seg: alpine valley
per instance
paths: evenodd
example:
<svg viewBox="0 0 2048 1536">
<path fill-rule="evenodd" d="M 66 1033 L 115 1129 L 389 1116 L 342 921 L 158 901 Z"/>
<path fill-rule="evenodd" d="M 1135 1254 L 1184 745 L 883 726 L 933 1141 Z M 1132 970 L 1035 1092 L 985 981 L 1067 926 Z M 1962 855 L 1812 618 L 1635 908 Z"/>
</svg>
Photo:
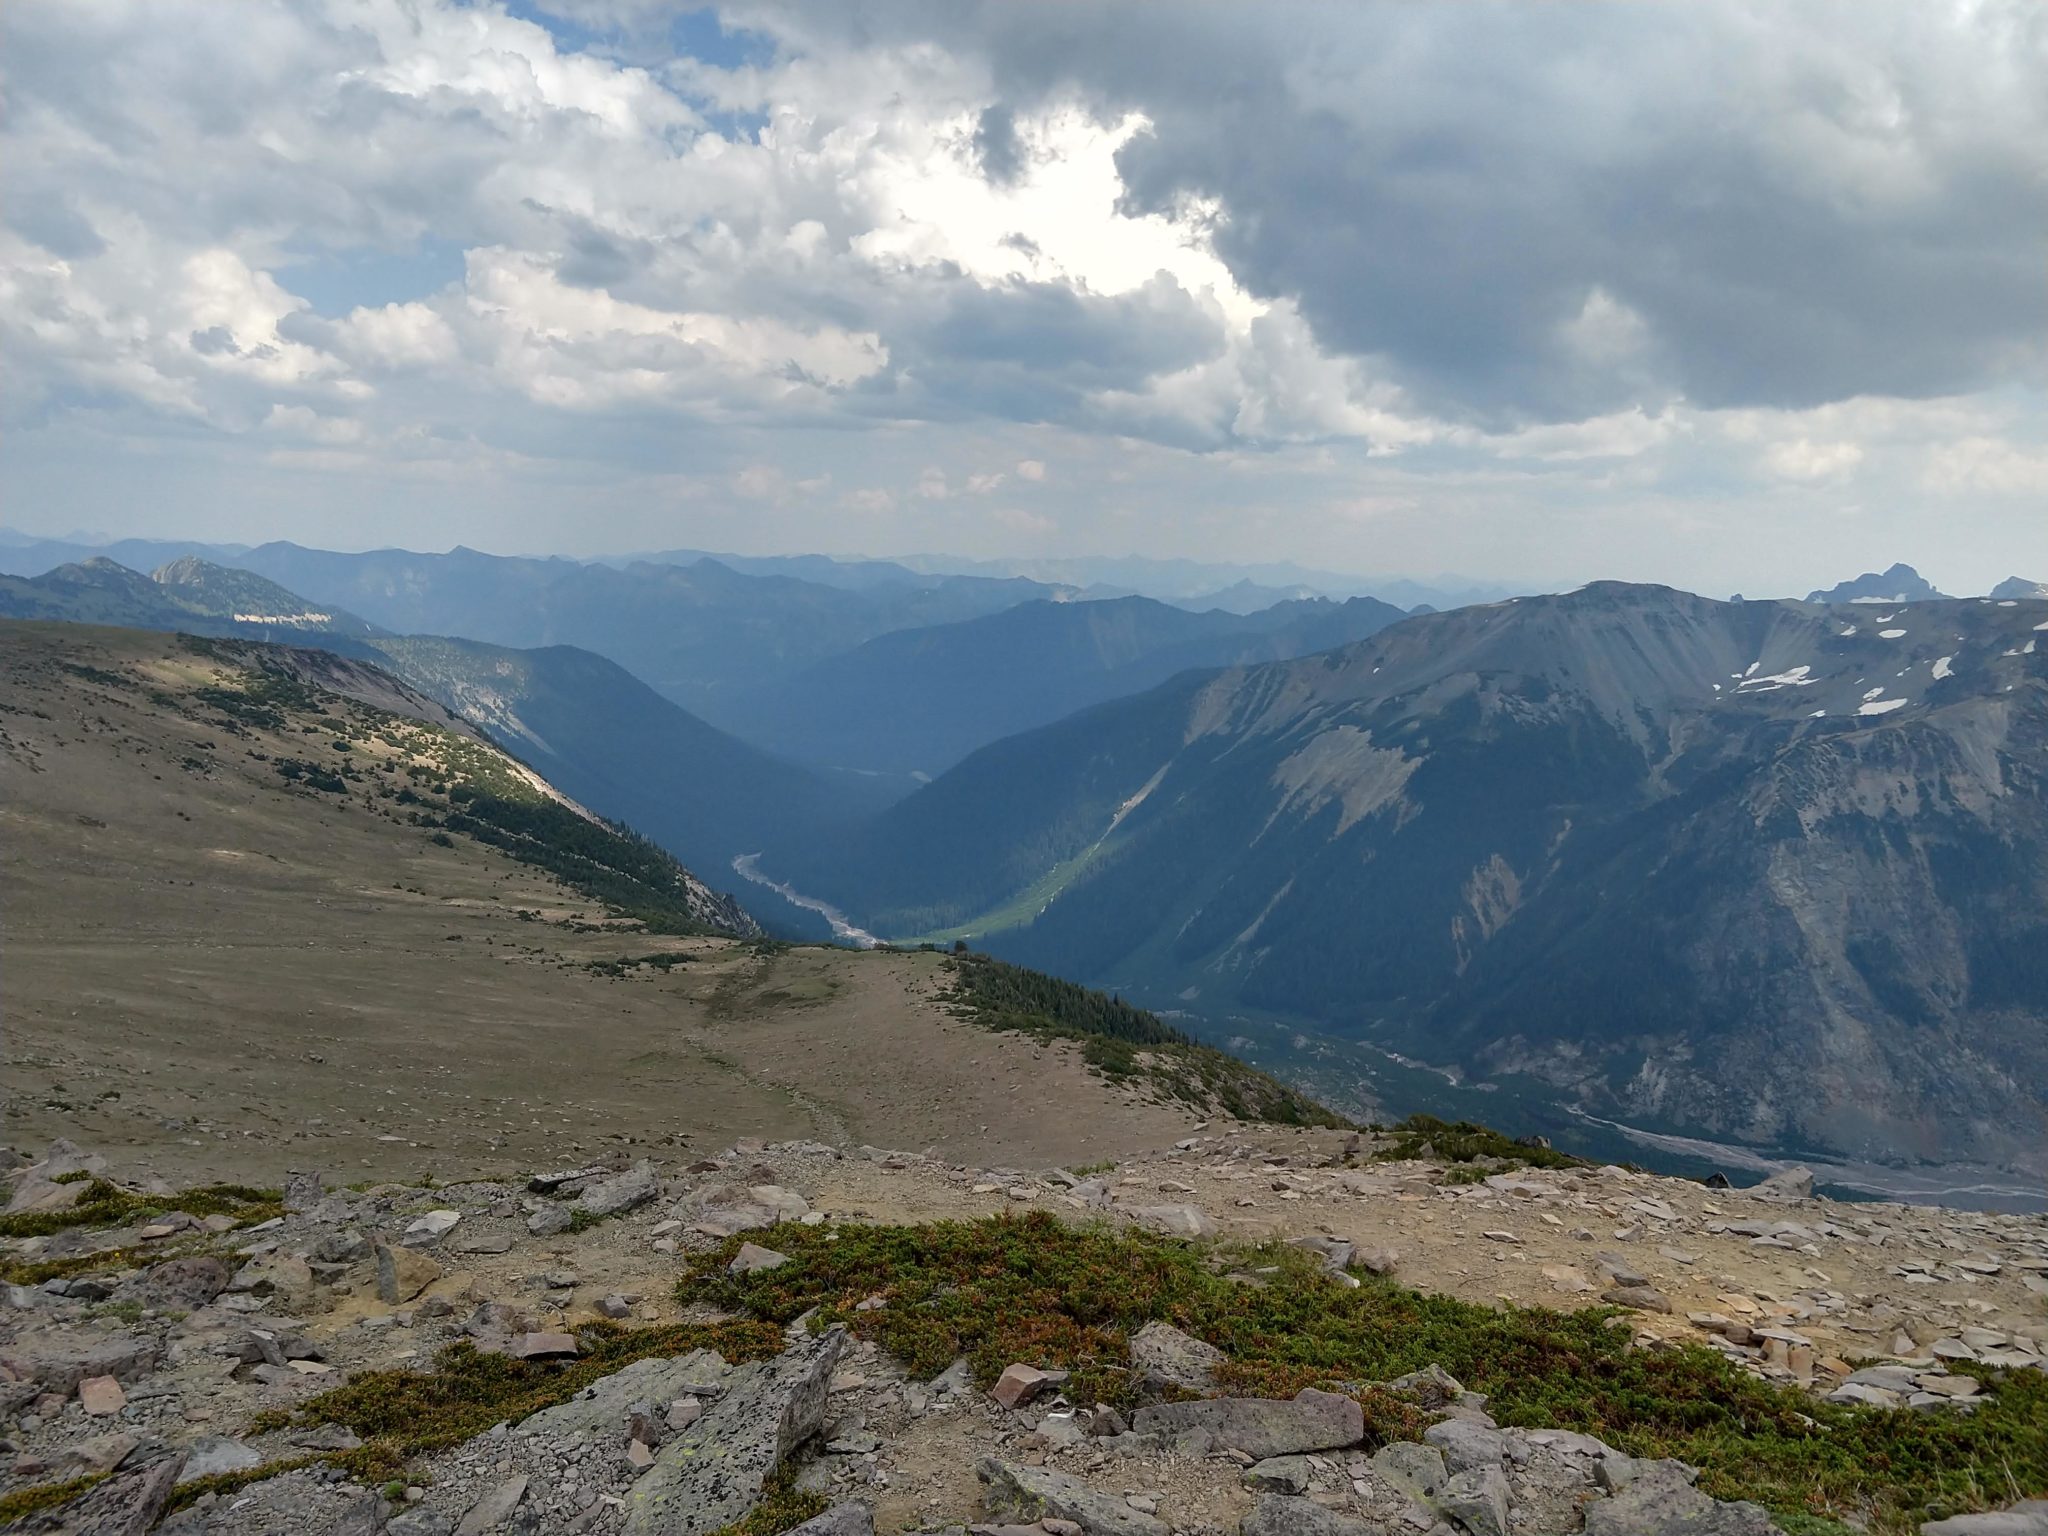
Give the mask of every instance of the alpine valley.
<svg viewBox="0 0 2048 1536">
<path fill-rule="evenodd" d="M 0 614 L 323 647 L 434 701 L 598 815 L 629 826 L 744 902 L 770 933 L 973 949 L 1134 999 L 1360 1116 L 1454 1109 L 1585 1143 L 1595 1125 L 1713 1144 L 1654 1148 L 1665 1163 L 1793 1154 L 1902 1168 L 1987 1167 L 2022 1185 L 2048 1168 L 2048 598 L 2016 578 L 1991 598 L 1945 599 L 1904 566 L 1795 601 L 1717 601 L 1665 587 L 1616 584 L 1411 615 L 1364 594 L 1283 597 L 1248 614 L 1139 594 L 813 558 L 749 563 L 680 553 L 627 564 L 160 545 L 120 553 L 169 557 L 152 578 L 85 550 L 9 550 L 20 576 L 0 578 Z"/>
</svg>

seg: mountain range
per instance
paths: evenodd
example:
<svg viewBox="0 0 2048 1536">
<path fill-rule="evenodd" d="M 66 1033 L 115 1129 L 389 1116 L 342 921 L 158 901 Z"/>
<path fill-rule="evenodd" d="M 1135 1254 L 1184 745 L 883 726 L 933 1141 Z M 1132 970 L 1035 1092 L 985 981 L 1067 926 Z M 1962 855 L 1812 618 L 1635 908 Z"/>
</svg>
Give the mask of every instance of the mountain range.
<svg viewBox="0 0 2048 1536">
<path fill-rule="evenodd" d="M 1371 598 L 1290 600 L 1244 616 L 1220 609 L 1194 612 L 1142 597 L 1082 602 L 1030 601 L 978 619 L 881 635 L 733 705 L 725 717 L 740 734 L 803 761 L 895 774 L 932 774 L 949 767 L 977 748 L 1109 699 L 1143 691 L 1180 672 L 1305 655 L 1370 635 L 1405 616 L 1400 610 Z"/>
<path fill-rule="evenodd" d="M 148 577 L 100 557 L 0 583 L 0 614 L 309 643 L 374 666 L 475 723 L 579 803 L 632 825 L 721 885 L 738 859 L 807 907 L 747 886 L 771 926 L 796 937 L 836 932 L 977 948 L 1175 1010 L 1209 1037 L 1329 1038 L 1541 1102 L 1671 1132 L 1779 1148 L 2034 1166 L 2045 1143 L 2048 821 L 2042 808 L 2047 600 L 2017 578 L 1982 600 L 1873 601 L 1921 580 L 1902 566 L 1815 594 L 1826 601 L 1716 602 L 1666 588 L 1599 583 L 1576 592 L 1408 616 L 1370 599 L 1285 601 L 1248 615 L 1043 589 L 846 568 L 838 585 L 706 562 L 604 566 L 483 556 L 337 555 L 269 545 L 242 555 L 369 600 L 308 597 L 273 577 L 180 555 Z M 502 644 L 460 632 L 488 620 L 502 633 L 580 632 L 696 666 L 724 711 L 704 719 L 595 646 Z M 994 610 L 866 633 L 905 615 L 992 603 Z"/>
<path fill-rule="evenodd" d="M 1465 1073 L 1532 1078 L 1589 1110 L 1731 1139 L 1933 1157 L 2039 1157 L 2048 1105 L 2048 794 L 2048 604 L 1984 600 L 1845 610 L 1787 602 L 1719 603 L 1668 589 L 1600 583 L 1573 594 L 1420 616 L 1321 656 L 1181 678 L 982 750 L 851 837 L 772 872 L 884 936 L 952 940 L 1219 1020 L 1245 1013 L 1311 1021 Z"/>
</svg>

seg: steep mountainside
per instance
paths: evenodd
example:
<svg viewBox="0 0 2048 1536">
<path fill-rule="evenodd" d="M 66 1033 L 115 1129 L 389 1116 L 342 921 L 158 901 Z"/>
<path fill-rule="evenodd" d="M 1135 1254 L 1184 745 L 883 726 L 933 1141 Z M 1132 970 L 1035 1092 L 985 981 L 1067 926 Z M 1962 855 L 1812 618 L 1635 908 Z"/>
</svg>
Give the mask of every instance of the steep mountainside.
<svg viewBox="0 0 2048 1536">
<path fill-rule="evenodd" d="M 965 933 L 1007 957 L 1219 1016 L 1248 1007 L 1350 1030 L 1412 1055 L 1477 1071 L 1530 1073 L 1598 1111 L 1716 1135 L 1874 1154 L 2039 1158 L 2048 1092 L 2048 605 L 1989 600 L 1847 610 L 1790 603 L 1723 604 L 1660 588 L 1600 584 L 1574 594 L 1424 616 L 1327 655 L 1176 681 L 984 750 L 877 821 L 862 838 L 776 874 L 886 935 Z"/>
<path fill-rule="evenodd" d="M 342 608 L 319 608 L 276 583 L 250 572 L 216 564 L 186 555 L 157 569 L 151 577 L 173 600 L 197 612 L 232 621 L 239 629 L 367 636 L 381 632 Z"/>
<path fill-rule="evenodd" d="M 1405 617 L 1399 610 L 1372 599 L 1287 602 L 1247 616 L 1220 610 L 1191 612 L 1139 596 L 1106 601 L 1033 602 L 959 623 L 886 634 L 732 705 L 732 722 L 750 738 L 804 760 L 884 773 L 938 773 L 989 742 L 1047 723 L 1105 700 L 1143 691 L 1185 670 L 1291 658 L 1363 638 Z"/>
<path fill-rule="evenodd" d="M 1991 597 L 1998 600 L 2016 600 L 2037 601 L 2048 600 L 2048 582 L 2034 581 L 2018 577 L 2010 577 L 1992 589 Z"/>
<path fill-rule="evenodd" d="M 564 645 L 520 651 L 456 638 L 404 637 L 374 642 L 390 669 L 424 692 L 480 724 L 571 795 L 633 825 L 693 866 L 728 880 L 734 856 L 792 847 L 879 806 L 863 780 L 849 776 L 825 777 L 764 753 L 690 715 L 602 656 Z"/>
<path fill-rule="evenodd" d="M 0 1114 L 15 1145 L 61 1136 L 139 1152 L 158 1172 L 250 1176 L 262 1160 L 355 1178 L 517 1172 L 659 1143 L 693 1159 L 739 1135 L 942 1148 L 948 1161 L 1034 1166 L 1168 1148 L 1232 1105 L 1304 1117 L 1279 1086 L 1206 1052 L 1098 1040 L 1090 1017 L 966 1018 L 946 955 L 761 945 L 743 913 L 642 840 L 589 818 L 441 708 L 383 672 L 324 652 L 66 624 L 0 622 L 0 890 L 6 891 L 5 1029 L 0 1031 Z"/>
<path fill-rule="evenodd" d="M 322 611 L 264 577 L 181 558 L 149 579 L 103 559 L 29 580 L 0 577 L 0 613 L 227 637 L 273 638 L 281 634 L 383 668 L 459 715 L 474 720 L 580 802 L 639 828 L 685 862 L 725 880 L 737 855 L 792 847 L 872 813 L 894 797 L 888 786 L 860 775 L 821 775 L 774 758 L 697 719 L 603 657 L 568 646 L 523 651 L 457 639 L 389 636 L 338 610 Z M 790 933 L 825 935 L 823 923 L 778 910 L 778 920 Z"/>
<path fill-rule="evenodd" d="M 494 644 L 522 647 L 570 644 L 607 656 L 671 699 L 719 724 L 733 699 L 887 631 L 972 617 L 1055 592 L 1039 583 L 959 577 L 928 586 L 851 590 L 781 575 L 745 575 L 711 559 L 685 565 L 639 562 L 623 568 L 565 560 L 500 557 L 460 548 L 442 555 L 390 550 L 350 555 L 273 542 L 238 556 L 235 563 L 321 602 L 342 605 L 395 632 L 458 635 Z"/>
</svg>

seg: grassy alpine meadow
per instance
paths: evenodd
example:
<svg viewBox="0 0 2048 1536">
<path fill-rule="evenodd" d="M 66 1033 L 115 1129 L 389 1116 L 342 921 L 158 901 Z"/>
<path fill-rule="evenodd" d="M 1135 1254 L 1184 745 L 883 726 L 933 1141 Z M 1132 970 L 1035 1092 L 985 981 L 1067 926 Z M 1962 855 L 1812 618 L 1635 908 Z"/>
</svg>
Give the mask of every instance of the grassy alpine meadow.
<svg viewBox="0 0 2048 1536">
<path fill-rule="evenodd" d="M 1242 1395 L 1287 1395 L 1312 1384 L 1354 1394 L 1365 1407 L 1372 1442 L 1417 1437 L 1427 1417 L 1374 1385 L 1436 1363 L 1489 1399 L 1489 1410 L 1502 1426 L 1567 1428 L 1595 1435 L 1634 1456 L 1679 1458 L 1702 1468 L 1700 1487 L 1718 1497 L 1753 1499 L 1802 1532 L 1849 1525 L 1902 1536 L 1923 1520 L 1992 1507 L 2048 1490 L 2048 1377 L 2036 1372 L 1986 1373 L 1981 1407 L 1969 1415 L 1846 1407 L 1753 1377 L 1705 1347 L 1638 1350 L 1613 1309 L 1494 1308 L 1419 1292 L 1364 1274 L 1356 1290 L 1330 1282 L 1315 1259 L 1288 1248 L 1209 1248 L 1135 1232 L 1071 1225 L 1040 1212 L 920 1226 L 781 1227 L 765 1238 L 791 1262 L 741 1278 L 724 1271 L 739 1239 L 704 1257 L 679 1287 L 685 1300 L 714 1303 L 758 1320 L 786 1323 L 812 1308 L 880 1345 L 916 1376 L 932 1375 L 964 1356 L 985 1387 L 1012 1361 L 1071 1370 L 1076 1401 L 1129 1404 L 1136 1386 L 1127 1367 L 1127 1336 L 1148 1321 L 1167 1321 L 1226 1351 L 1225 1390 Z M 870 1296 L 887 1303 L 877 1310 L 853 1310 Z"/>
</svg>

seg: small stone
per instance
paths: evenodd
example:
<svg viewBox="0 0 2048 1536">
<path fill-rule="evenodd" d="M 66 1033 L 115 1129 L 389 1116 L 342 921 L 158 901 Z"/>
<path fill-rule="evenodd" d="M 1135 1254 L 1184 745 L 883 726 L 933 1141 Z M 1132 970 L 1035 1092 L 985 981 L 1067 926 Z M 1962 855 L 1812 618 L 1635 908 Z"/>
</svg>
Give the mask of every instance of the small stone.
<svg viewBox="0 0 2048 1536">
<path fill-rule="evenodd" d="M 990 1395 L 1004 1408 L 1014 1410 L 1027 1404 L 1046 1392 L 1055 1388 L 1059 1380 L 1054 1375 L 1020 1363 L 1013 1363 L 1004 1370 L 990 1391 Z"/>
<path fill-rule="evenodd" d="M 749 1242 L 744 1241 L 728 1267 L 730 1272 L 737 1275 L 745 1275 L 773 1270 L 788 1262 L 788 1256 L 780 1252 Z"/>
<path fill-rule="evenodd" d="M 1306 1492 L 1310 1484 L 1311 1470 L 1307 1458 L 1301 1454 L 1265 1458 L 1244 1471 L 1243 1478 L 1245 1486 L 1256 1491 L 1298 1495 Z"/>
<path fill-rule="evenodd" d="M 527 1217 L 526 1226 L 530 1235 L 543 1238 L 555 1236 L 568 1231 L 573 1221 L 571 1212 L 563 1205 L 547 1205 Z"/>
<path fill-rule="evenodd" d="M 1141 1372 L 1187 1390 L 1205 1393 L 1215 1389 L 1215 1372 L 1227 1362 L 1227 1355 L 1221 1350 L 1169 1324 L 1157 1321 L 1147 1323 L 1131 1336 L 1129 1348 L 1132 1365 Z"/>
<path fill-rule="evenodd" d="M 456 1536 L 483 1536 L 504 1523 L 524 1498 L 528 1487 L 528 1479 L 520 1475 L 498 1485 L 471 1506 L 456 1529 Z"/>
<path fill-rule="evenodd" d="M 261 1465 L 265 1459 L 260 1452 L 238 1440 L 216 1436 L 202 1436 L 193 1442 L 185 1463 L 176 1480 L 179 1485 L 203 1478 L 231 1472 L 243 1471 Z"/>
<path fill-rule="evenodd" d="M 425 1213 L 414 1220 L 405 1228 L 401 1241 L 411 1246 L 427 1246 L 438 1241 L 454 1228 L 462 1219 L 460 1212 L 452 1209 L 438 1209 Z"/>
<path fill-rule="evenodd" d="M 119 1382 L 111 1375 L 86 1378 L 79 1382 L 77 1390 L 81 1406 L 88 1415 L 102 1417 L 118 1414 L 126 1404 L 126 1398 Z"/>
<path fill-rule="evenodd" d="M 1672 1303 L 1659 1291 L 1649 1285 L 1618 1285 L 1602 1293 L 1602 1300 L 1614 1305 L 1640 1310 L 1667 1314 L 1673 1311 Z"/>
<path fill-rule="evenodd" d="M 376 1247 L 378 1298 L 388 1305 L 397 1305 L 414 1299 L 442 1275 L 441 1265 L 426 1255 L 407 1248 L 380 1243 Z"/>
<path fill-rule="evenodd" d="M 507 1352 L 515 1358 L 530 1359 L 575 1355 L 581 1352 L 573 1335 L 562 1332 L 530 1332 L 517 1336 Z"/>
<path fill-rule="evenodd" d="M 622 1320 L 631 1316 L 633 1307 L 622 1295 L 615 1293 L 605 1296 L 598 1304 L 598 1310 L 609 1319 Z"/>
</svg>

